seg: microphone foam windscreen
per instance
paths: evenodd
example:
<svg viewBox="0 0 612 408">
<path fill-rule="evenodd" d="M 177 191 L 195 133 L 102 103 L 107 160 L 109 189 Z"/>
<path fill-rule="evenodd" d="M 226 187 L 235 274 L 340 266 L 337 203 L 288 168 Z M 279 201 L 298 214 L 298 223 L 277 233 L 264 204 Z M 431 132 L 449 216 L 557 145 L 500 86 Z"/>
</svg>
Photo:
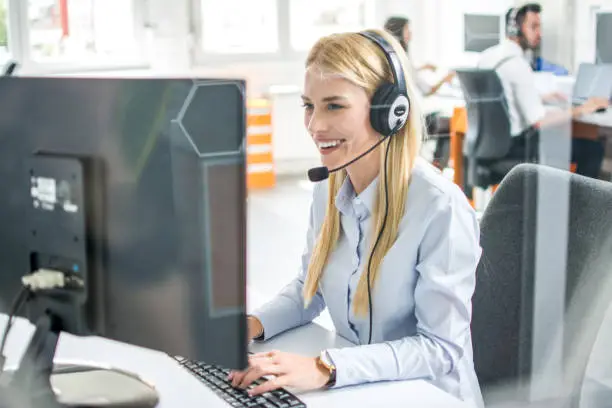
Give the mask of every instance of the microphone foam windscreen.
<svg viewBox="0 0 612 408">
<path fill-rule="evenodd" d="M 329 175 L 329 171 L 327 167 L 321 166 L 323 167 L 318 167 L 312 168 L 308 170 L 308 177 L 311 182 L 318 182 L 327 179 Z"/>
</svg>

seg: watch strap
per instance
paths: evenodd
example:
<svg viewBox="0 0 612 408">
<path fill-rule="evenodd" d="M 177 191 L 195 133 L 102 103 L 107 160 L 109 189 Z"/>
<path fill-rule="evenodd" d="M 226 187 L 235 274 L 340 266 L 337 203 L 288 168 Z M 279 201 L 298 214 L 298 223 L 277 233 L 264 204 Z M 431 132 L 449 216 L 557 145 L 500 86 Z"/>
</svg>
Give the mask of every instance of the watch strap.
<svg viewBox="0 0 612 408">
<path fill-rule="evenodd" d="M 329 379 L 325 385 L 326 389 L 334 386 L 336 382 L 336 367 L 332 362 L 330 357 L 327 351 L 323 351 L 318 359 L 321 365 L 323 365 L 329 372 Z"/>
</svg>

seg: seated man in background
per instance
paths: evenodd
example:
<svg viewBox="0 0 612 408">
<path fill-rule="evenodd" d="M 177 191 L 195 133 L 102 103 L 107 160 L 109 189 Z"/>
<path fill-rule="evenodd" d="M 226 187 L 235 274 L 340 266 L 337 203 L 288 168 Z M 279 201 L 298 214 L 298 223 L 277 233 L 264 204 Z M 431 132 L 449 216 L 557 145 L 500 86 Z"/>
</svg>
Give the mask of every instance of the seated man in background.
<svg viewBox="0 0 612 408">
<path fill-rule="evenodd" d="M 438 136 L 434 153 L 434 163 L 438 168 L 443 169 L 447 166 L 450 154 L 450 118 L 438 114 L 438 112 L 427 113 L 425 120 L 428 134 Z M 448 73 L 440 80 L 432 86 L 425 81 L 419 73 L 425 70 L 436 71 L 437 67 L 431 64 L 427 64 L 420 67 L 416 68 L 409 57 L 410 67 L 410 72 L 420 94 L 425 97 L 435 94 L 446 83 L 451 83 L 456 74 L 452 71 Z M 384 26 L 385 30 L 395 37 L 409 56 L 409 43 L 410 43 L 412 36 L 410 28 L 410 19 L 398 16 L 393 16 L 388 18 Z"/>
<path fill-rule="evenodd" d="M 547 112 L 544 105 L 546 98 L 538 94 L 535 75 L 525 55 L 526 50 L 536 50 L 541 44 L 541 5 L 531 3 L 509 11 L 506 16 L 507 38 L 495 46 L 488 49 L 480 55 L 479 69 L 495 69 L 502 83 L 507 103 L 512 137 L 512 144 L 507 158 L 519 160 L 533 158 L 538 150 L 540 129 L 568 122 L 583 115 L 588 114 L 609 106 L 609 101 L 601 98 L 592 98 L 583 104 L 566 109 Z M 593 178 L 599 177 L 604 155 L 604 146 L 600 141 L 583 139 L 572 139 L 572 162 L 577 164 L 576 173 Z M 530 148 L 528 153 L 528 143 Z"/>
</svg>

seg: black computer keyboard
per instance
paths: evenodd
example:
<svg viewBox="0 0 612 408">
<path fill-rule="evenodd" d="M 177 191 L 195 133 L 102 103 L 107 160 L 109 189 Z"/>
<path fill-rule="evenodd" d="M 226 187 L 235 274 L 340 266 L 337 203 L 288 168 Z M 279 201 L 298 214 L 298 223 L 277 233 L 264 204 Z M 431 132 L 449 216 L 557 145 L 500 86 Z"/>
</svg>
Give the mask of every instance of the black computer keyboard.
<svg viewBox="0 0 612 408">
<path fill-rule="evenodd" d="M 175 357 L 179 364 L 184 367 L 220 397 L 226 401 L 232 407 L 267 408 L 306 408 L 306 404 L 299 399 L 293 394 L 284 389 L 279 389 L 257 396 L 250 397 L 245 390 L 234 388 L 227 379 L 230 370 L 217 366 L 193 361 L 180 357 Z M 267 379 L 261 378 L 253 383 L 250 388 L 263 383 Z"/>
</svg>

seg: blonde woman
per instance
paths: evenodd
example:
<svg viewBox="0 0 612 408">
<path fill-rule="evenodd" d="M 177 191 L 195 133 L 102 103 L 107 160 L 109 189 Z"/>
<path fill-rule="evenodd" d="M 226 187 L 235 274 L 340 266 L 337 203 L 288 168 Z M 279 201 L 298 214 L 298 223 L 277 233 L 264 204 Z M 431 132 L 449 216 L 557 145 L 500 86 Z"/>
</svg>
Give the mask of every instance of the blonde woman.
<svg viewBox="0 0 612 408">
<path fill-rule="evenodd" d="M 338 334 L 354 342 L 356 347 L 326 350 L 317 358 L 277 352 L 252 355 L 248 370 L 230 373 L 233 386 L 247 388 L 253 396 L 282 386 L 306 390 L 388 380 L 425 379 L 463 400 L 481 400 L 473 365 L 470 327 L 471 300 L 475 285 L 475 271 L 480 258 L 479 231 L 475 214 L 460 189 L 440 175 L 433 167 L 417 158 L 423 133 L 421 114 L 415 100 L 411 78 L 405 76 L 408 61 L 398 42 L 383 31 L 373 29 L 370 33 L 388 44 L 389 52 L 362 33 L 343 33 L 322 38 L 315 44 L 307 58 L 303 98 L 305 125 L 320 151 L 323 164 L 330 170 L 342 166 L 384 140 L 380 147 L 319 183 L 314 188 L 306 246 L 299 275 L 273 299 L 249 317 L 249 337 L 262 342 L 289 329 L 309 323 L 327 306 Z M 385 82 L 393 84 L 395 75 L 403 82 L 410 102 L 406 124 L 392 136 L 380 133 L 380 121 L 373 118 L 380 106 L 371 106 L 375 93 Z M 273 379 L 255 387 L 249 387 L 258 377 L 272 375 Z M 396 67 L 391 66 L 391 53 Z"/>
</svg>

